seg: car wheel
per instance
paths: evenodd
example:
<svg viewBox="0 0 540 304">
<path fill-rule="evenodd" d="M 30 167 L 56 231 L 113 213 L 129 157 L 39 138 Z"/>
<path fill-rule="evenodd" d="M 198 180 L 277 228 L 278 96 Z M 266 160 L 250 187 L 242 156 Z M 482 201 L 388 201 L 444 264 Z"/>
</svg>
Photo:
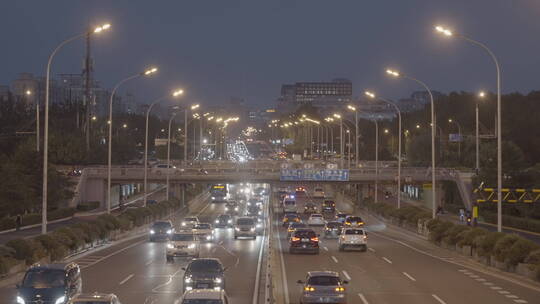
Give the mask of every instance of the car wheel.
<svg viewBox="0 0 540 304">
<path fill-rule="evenodd" d="M 234 236 L 234 239 L 237 240 L 238 238 L 238 236 Z"/>
<path fill-rule="evenodd" d="M 174 258 L 170 256 L 167 256 L 166 259 L 167 262 L 170 263 L 174 263 Z"/>
</svg>

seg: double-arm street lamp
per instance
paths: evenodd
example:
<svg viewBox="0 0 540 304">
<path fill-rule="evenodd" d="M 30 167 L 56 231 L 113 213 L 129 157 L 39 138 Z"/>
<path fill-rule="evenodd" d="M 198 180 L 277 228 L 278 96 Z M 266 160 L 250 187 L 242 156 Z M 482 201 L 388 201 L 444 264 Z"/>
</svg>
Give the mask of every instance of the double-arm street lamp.
<svg viewBox="0 0 540 304">
<path fill-rule="evenodd" d="M 148 192 L 147 185 L 147 181 L 148 159 L 148 138 L 149 118 L 150 112 L 154 105 L 170 97 L 177 98 L 184 94 L 184 90 L 179 89 L 175 91 L 170 95 L 167 95 L 157 99 L 152 102 L 148 108 L 146 112 L 145 136 L 145 141 L 144 164 L 144 193 L 143 204 L 145 208 L 147 204 L 147 196 Z"/>
<path fill-rule="evenodd" d="M 184 111 L 184 162 L 187 163 L 188 145 L 188 114 L 187 107 Z M 198 109 L 200 105 L 199 104 L 195 104 L 190 107 L 190 108 L 192 111 Z"/>
<path fill-rule="evenodd" d="M 122 80 L 116 84 L 111 93 L 109 103 L 108 133 L 108 160 L 107 183 L 107 192 L 106 205 L 108 215 L 111 211 L 111 178 L 112 156 L 112 129 L 113 121 L 112 117 L 113 111 L 113 103 L 115 94 L 117 90 L 121 85 L 130 80 L 140 77 L 145 76 L 149 76 L 154 74 L 158 71 L 156 67 L 152 67 L 140 73 L 135 74 L 128 77 Z"/>
<path fill-rule="evenodd" d="M 359 131 L 358 118 L 358 114 L 357 107 L 356 107 L 352 105 L 348 105 L 347 108 L 355 113 L 355 167 L 358 168 L 359 164 Z"/>
<path fill-rule="evenodd" d="M 341 115 L 336 113 L 332 116 L 340 120 L 340 166 L 343 170 L 344 155 L 344 151 L 343 124 L 343 120 Z"/>
<path fill-rule="evenodd" d="M 110 29 L 111 25 L 107 23 L 85 32 L 69 38 L 60 43 L 53 51 L 50 55 L 48 59 L 46 70 L 45 99 L 44 130 L 43 167 L 42 201 L 42 234 L 46 234 L 47 230 L 47 208 L 48 176 L 48 142 L 49 108 L 50 84 L 50 74 L 52 62 L 55 55 L 62 47 L 71 42 L 80 38 L 94 34 L 100 33 L 106 30 Z"/>
<path fill-rule="evenodd" d="M 497 58 L 493 52 L 484 44 L 480 42 L 461 34 L 456 33 L 442 26 L 435 26 L 435 31 L 447 37 L 456 37 L 464 40 L 481 48 L 488 53 L 495 65 L 496 70 L 497 92 L 497 168 L 497 228 L 498 232 L 502 232 L 502 131 L 501 127 L 502 123 L 501 114 L 501 69 Z"/>
<path fill-rule="evenodd" d="M 435 110 L 433 96 L 431 91 L 429 87 L 423 82 L 415 78 L 402 74 L 399 72 L 391 69 L 387 69 L 386 72 L 389 75 L 393 77 L 399 77 L 411 80 L 419 84 L 425 88 L 429 95 L 431 104 L 431 158 L 432 188 L 432 217 L 435 218 L 436 216 L 437 205 L 436 194 L 436 175 L 435 152 L 435 137 L 436 129 Z"/>
<path fill-rule="evenodd" d="M 384 98 L 378 97 L 378 99 L 393 106 L 398 116 L 398 162 L 397 185 L 397 207 L 400 208 L 401 204 L 401 168 L 402 148 L 401 138 L 402 136 L 402 125 L 401 112 L 398 106 L 393 102 Z M 376 96 L 373 92 L 366 91 L 365 95 L 375 100 Z"/>
</svg>

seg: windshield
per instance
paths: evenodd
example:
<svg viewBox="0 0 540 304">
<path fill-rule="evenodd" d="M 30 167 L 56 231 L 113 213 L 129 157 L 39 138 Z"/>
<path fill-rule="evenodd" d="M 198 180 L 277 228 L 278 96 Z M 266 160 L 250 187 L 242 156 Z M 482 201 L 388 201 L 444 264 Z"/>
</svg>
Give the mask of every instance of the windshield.
<svg viewBox="0 0 540 304">
<path fill-rule="evenodd" d="M 196 222 L 198 221 L 198 219 L 194 217 L 187 217 L 186 216 L 185 221 Z"/>
<path fill-rule="evenodd" d="M 48 288 L 63 287 L 65 284 L 66 273 L 62 270 L 48 270 L 33 270 L 28 272 L 25 277 L 22 284 L 23 287 L 42 288 Z"/>
<path fill-rule="evenodd" d="M 73 304 L 109 304 L 112 302 L 105 300 L 98 300 L 88 301 L 82 300 L 84 301 L 74 301 Z"/>
<path fill-rule="evenodd" d="M 353 222 L 360 222 L 363 220 L 359 217 L 350 217 L 346 219 L 348 220 L 346 221 Z"/>
<path fill-rule="evenodd" d="M 313 276 L 315 277 L 310 277 L 307 283 L 308 285 L 321 286 L 336 286 L 340 284 L 340 281 L 338 277 L 332 276 Z"/>
<path fill-rule="evenodd" d="M 238 219 L 237 221 L 237 225 L 254 225 L 254 220 L 249 218 L 244 218 L 242 219 Z"/>
<path fill-rule="evenodd" d="M 216 299 L 187 299 L 183 300 L 182 304 L 223 304 L 222 300 Z"/>
<path fill-rule="evenodd" d="M 318 214 L 312 214 L 311 217 L 314 218 L 322 218 L 322 215 Z"/>
<path fill-rule="evenodd" d="M 295 232 L 295 236 L 297 237 L 301 237 L 308 238 L 316 237 L 316 235 L 314 231 L 310 230 L 298 230 Z"/>
<path fill-rule="evenodd" d="M 347 229 L 346 231 L 345 229 L 345 234 L 348 235 L 363 235 L 364 233 L 364 231 L 359 229 Z"/>
<path fill-rule="evenodd" d="M 287 205 L 292 205 L 296 204 L 296 202 L 294 201 L 287 200 L 289 201 L 285 201 L 284 204 Z"/>
<path fill-rule="evenodd" d="M 328 222 L 326 226 L 329 228 L 333 228 L 340 227 L 343 225 L 341 223 L 335 222 L 330 222 L 329 224 Z"/>
<path fill-rule="evenodd" d="M 194 237 L 192 234 L 174 234 L 171 239 L 173 241 L 194 241 L 195 238 Z"/>
<path fill-rule="evenodd" d="M 220 263 L 218 261 L 214 260 L 195 260 L 189 265 L 189 269 L 188 270 L 192 272 L 222 272 L 222 268 Z"/>
<path fill-rule="evenodd" d="M 292 228 L 303 228 L 307 227 L 307 225 L 303 223 L 291 223 L 290 226 Z"/>
<path fill-rule="evenodd" d="M 228 215 L 221 215 L 217 218 L 220 220 L 226 220 L 230 219 L 230 216 Z"/>
<path fill-rule="evenodd" d="M 210 229 L 212 228 L 210 224 L 205 223 L 201 223 L 194 226 L 196 227 L 193 228 L 198 229 Z"/>
<path fill-rule="evenodd" d="M 171 223 L 167 222 L 157 222 L 153 224 L 153 227 L 156 228 L 161 229 L 165 228 L 169 228 L 171 227 Z"/>
</svg>

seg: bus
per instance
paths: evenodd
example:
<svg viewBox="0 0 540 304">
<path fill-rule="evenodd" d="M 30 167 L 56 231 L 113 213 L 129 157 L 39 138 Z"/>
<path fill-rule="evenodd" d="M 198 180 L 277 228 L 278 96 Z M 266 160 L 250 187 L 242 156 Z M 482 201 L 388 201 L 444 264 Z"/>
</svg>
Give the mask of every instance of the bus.
<svg viewBox="0 0 540 304">
<path fill-rule="evenodd" d="M 220 202 L 224 202 L 226 201 L 227 191 L 227 185 L 225 184 L 213 184 L 210 191 L 211 197 L 211 199 L 213 203 Z"/>
</svg>

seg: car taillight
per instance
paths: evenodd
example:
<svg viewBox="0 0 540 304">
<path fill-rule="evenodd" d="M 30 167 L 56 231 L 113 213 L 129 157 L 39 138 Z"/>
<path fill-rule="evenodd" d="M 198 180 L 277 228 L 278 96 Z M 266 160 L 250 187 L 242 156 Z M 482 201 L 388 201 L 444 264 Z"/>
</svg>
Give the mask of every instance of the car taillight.
<svg viewBox="0 0 540 304">
<path fill-rule="evenodd" d="M 315 291 L 315 288 L 311 286 L 306 286 L 305 288 L 304 286 L 304 291 L 312 292 Z"/>
<path fill-rule="evenodd" d="M 292 237 L 292 239 L 290 239 L 294 242 L 300 241 L 300 238 L 298 237 Z"/>
<path fill-rule="evenodd" d="M 301 220 L 299 218 L 295 218 L 295 222 L 299 222 Z"/>
<path fill-rule="evenodd" d="M 344 292 L 345 290 L 345 288 L 343 287 L 337 287 L 336 286 L 335 291 L 340 292 Z"/>
<path fill-rule="evenodd" d="M 313 237 L 312 236 L 311 241 L 316 242 L 320 241 L 319 240 L 318 237 Z"/>
<path fill-rule="evenodd" d="M 358 222 L 358 225 L 364 225 L 364 222 Z"/>
</svg>

